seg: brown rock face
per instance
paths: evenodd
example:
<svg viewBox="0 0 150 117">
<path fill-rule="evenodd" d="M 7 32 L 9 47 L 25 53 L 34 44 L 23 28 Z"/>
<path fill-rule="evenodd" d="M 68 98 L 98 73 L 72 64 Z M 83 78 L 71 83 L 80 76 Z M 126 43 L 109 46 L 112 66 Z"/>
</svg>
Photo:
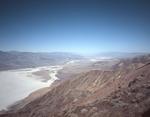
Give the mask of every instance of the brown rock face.
<svg viewBox="0 0 150 117">
<path fill-rule="evenodd" d="M 58 85 L 48 92 L 43 96 L 36 99 L 17 111 L 13 110 L 1 115 L 0 117 L 150 117 L 150 68 L 149 59 L 137 58 L 139 59 L 124 60 L 119 63 L 113 67 L 111 71 L 106 71 L 94 70 L 87 72 L 83 73 L 72 79 L 67 80 Z"/>
</svg>

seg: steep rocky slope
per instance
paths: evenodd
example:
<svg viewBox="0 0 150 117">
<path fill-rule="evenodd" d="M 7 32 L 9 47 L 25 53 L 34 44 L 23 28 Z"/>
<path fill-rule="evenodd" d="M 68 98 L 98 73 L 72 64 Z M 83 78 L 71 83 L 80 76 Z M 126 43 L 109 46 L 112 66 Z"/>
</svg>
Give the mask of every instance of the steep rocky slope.
<svg viewBox="0 0 150 117">
<path fill-rule="evenodd" d="M 43 96 L 36 99 L 17 111 L 13 110 L 1 115 L 0 117 L 149 117 L 150 115 L 150 56 L 143 56 L 132 59 L 125 60 L 121 60 L 120 62 L 113 66 L 111 70 L 107 71 L 97 70 L 93 70 L 76 75 L 76 77 L 69 79 L 54 87 Z"/>
</svg>

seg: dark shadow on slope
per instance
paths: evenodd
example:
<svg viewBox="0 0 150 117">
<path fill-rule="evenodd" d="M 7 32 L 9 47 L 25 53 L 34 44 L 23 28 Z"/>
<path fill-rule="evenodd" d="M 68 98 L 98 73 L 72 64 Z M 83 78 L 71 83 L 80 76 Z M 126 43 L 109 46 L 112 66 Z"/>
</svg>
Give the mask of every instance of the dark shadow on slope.
<svg viewBox="0 0 150 117">
<path fill-rule="evenodd" d="M 142 117 L 150 117 L 150 109 L 147 110 L 147 111 L 142 114 Z"/>
</svg>

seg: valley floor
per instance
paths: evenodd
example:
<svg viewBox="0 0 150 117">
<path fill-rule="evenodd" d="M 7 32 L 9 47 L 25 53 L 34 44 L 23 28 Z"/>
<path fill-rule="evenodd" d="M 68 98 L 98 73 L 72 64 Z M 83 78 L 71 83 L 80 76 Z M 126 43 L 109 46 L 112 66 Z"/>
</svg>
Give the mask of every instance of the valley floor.
<svg viewBox="0 0 150 117">
<path fill-rule="evenodd" d="M 1 92 L 0 99 L 0 109 L 7 109 L 7 107 L 15 103 L 16 103 L 22 99 L 26 97 L 31 93 L 37 90 L 45 87 L 49 87 L 55 80 L 59 80 L 58 79 L 55 75 L 56 75 L 58 70 L 62 69 L 62 66 L 46 66 L 44 67 L 30 68 L 14 70 L 2 71 L 0 73 L 0 94 Z M 45 70 L 47 74 L 47 77 L 44 77 L 45 73 Z M 40 74 L 37 73 L 39 72 Z M 44 72 L 44 75 L 43 73 Z"/>
</svg>

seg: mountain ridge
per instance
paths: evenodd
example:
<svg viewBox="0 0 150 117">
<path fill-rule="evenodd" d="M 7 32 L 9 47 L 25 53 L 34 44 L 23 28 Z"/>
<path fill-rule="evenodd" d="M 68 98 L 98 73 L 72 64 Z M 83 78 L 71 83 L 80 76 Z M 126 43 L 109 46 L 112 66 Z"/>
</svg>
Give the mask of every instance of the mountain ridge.
<svg viewBox="0 0 150 117">
<path fill-rule="evenodd" d="M 29 103 L 22 108 L 16 111 L 11 111 L 4 114 L 0 115 L 0 117 L 149 117 L 144 115 L 150 111 L 150 89 L 149 91 L 150 85 L 150 60 L 149 56 L 143 56 L 132 59 L 122 60 L 112 68 L 112 71 L 93 70 L 83 73 L 82 73 L 75 77 L 71 79 L 66 80 L 55 87 L 55 86 L 43 96 Z"/>
<path fill-rule="evenodd" d="M 52 65 L 63 64 L 71 60 L 82 59 L 83 57 L 79 55 L 71 53 L 60 52 L 44 53 L 25 52 L 8 52 L 0 51 L 0 70 L 8 70 L 15 69 L 28 68 L 32 67 L 47 66 Z"/>
</svg>

